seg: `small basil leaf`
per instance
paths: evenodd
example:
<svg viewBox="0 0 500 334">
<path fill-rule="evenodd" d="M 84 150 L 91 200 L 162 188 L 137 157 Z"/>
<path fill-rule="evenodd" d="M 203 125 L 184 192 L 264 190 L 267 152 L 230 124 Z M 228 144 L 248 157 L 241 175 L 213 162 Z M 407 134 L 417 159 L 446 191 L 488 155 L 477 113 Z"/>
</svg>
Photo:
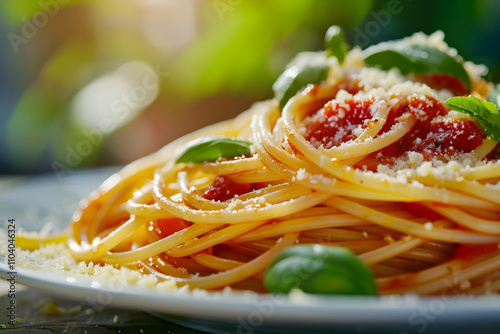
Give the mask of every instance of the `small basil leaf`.
<svg viewBox="0 0 500 334">
<path fill-rule="evenodd" d="M 346 54 L 349 50 L 349 47 L 346 42 L 344 33 L 342 29 L 338 26 L 333 25 L 327 31 L 325 35 L 325 47 L 328 57 L 333 56 L 337 58 L 339 65 L 343 65 Z"/>
<path fill-rule="evenodd" d="M 500 141 L 500 115 L 498 110 L 494 103 L 481 100 L 473 96 L 466 97 L 454 97 L 447 100 L 446 104 L 450 109 L 462 112 L 474 116 L 484 129 L 487 135 L 489 135 L 493 140 Z"/>
<path fill-rule="evenodd" d="M 324 294 L 365 295 L 377 295 L 377 286 L 371 269 L 358 257 L 347 248 L 317 245 L 299 245 L 288 248 L 284 251 L 269 264 L 265 272 L 263 282 L 268 291 L 275 293 L 289 293 L 293 288 L 298 288 L 307 293 Z"/>
<path fill-rule="evenodd" d="M 238 156 L 247 155 L 251 152 L 250 148 L 252 143 L 245 141 L 230 138 L 206 136 L 194 140 L 188 143 L 186 149 L 176 158 L 175 162 L 178 163 L 185 162 L 202 163 L 208 161 L 214 161 L 221 157 L 226 158 L 233 158 Z"/>
<path fill-rule="evenodd" d="M 425 46 L 408 44 L 399 42 L 394 43 L 385 43 L 368 48 L 363 52 L 364 56 L 364 60 L 367 65 L 380 68 L 384 70 L 388 70 L 394 67 L 398 68 L 404 76 L 410 73 L 421 74 L 448 74 L 460 79 L 466 86 L 469 93 L 471 89 L 471 85 L 469 77 L 462 64 L 453 57 L 435 48 Z"/>
<path fill-rule="evenodd" d="M 288 69 L 280 75 L 273 85 L 273 89 L 275 96 L 279 101 L 282 108 L 283 108 L 290 98 L 309 84 L 319 84 L 327 78 L 328 72 L 328 66 L 325 64 L 308 64 L 300 67 L 296 65 Z"/>
<path fill-rule="evenodd" d="M 500 95 L 500 84 L 497 84 L 487 97 L 487 101 L 490 102 L 494 103 L 497 107 L 497 109 L 500 104 L 500 99 L 499 101 Z"/>
</svg>

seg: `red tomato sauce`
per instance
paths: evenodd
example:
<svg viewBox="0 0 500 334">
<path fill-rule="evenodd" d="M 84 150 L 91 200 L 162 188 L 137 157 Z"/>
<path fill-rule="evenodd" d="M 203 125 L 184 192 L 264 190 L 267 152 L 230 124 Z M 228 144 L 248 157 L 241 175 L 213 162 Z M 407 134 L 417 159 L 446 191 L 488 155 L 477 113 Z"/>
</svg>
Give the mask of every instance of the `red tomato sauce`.
<svg viewBox="0 0 500 334">
<path fill-rule="evenodd" d="M 357 168 L 375 171 L 378 164 L 393 165 L 397 159 L 401 158 L 409 151 L 421 153 L 426 161 L 438 156 L 470 152 L 483 143 L 483 134 L 473 121 L 436 118 L 448 114 L 448 108 L 443 104 L 432 98 L 413 97 L 408 101 L 403 101 L 390 110 L 385 123 L 379 135 L 390 131 L 392 127 L 410 114 L 416 119 L 416 123 L 406 135 L 396 142 L 381 150 L 370 154 L 354 166 Z M 344 103 L 336 103 L 328 102 L 321 111 L 321 115 L 308 125 L 306 137 L 316 148 L 322 145 L 327 149 L 352 140 L 356 138 L 355 131 L 359 132 L 360 125 L 364 130 L 371 123 L 373 115 L 371 108 L 373 100 L 349 100 Z"/>
<path fill-rule="evenodd" d="M 400 202 L 401 206 L 407 211 L 415 216 L 421 217 L 425 217 L 431 221 L 433 221 L 444 218 L 443 217 L 443 216 L 433 210 L 418 202 Z"/>
<path fill-rule="evenodd" d="M 438 90 L 446 89 L 450 91 L 453 95 L 458 96 L 464 96 L 468 95 L 468 91 L 467 87 L 461 80 L 456 77 L 446 74 L 431 74 L 427 75 L 416 75 L 417 79 L 432 88 Z"/>
<path fill-rule="evenodd" d="M 306 139 L 311 142 L 314 146 L 318 147 L 322 144 L 326 149 L 337 146 L 343 143 L 351 140 L 357 137 L 354 132 L 360 125 L 364 125 L 365 121 L 372 119 L 370 107 L 374 101 L 368 101 L 350 100 L 340 105 L 334 104 L 331 102 L 326 103 L 323 113 L 317 121 L 311 124 Z"/>
<path fill-rule="evenodd" d="M 485 254 L 493 252 L 499 249 L 499 245 L 496 243 L 489 244 L 481 244 L 477 245 L 473 244 L 463 244 L 457 247 L 453 255 L 452 259 L 461 259 L 467 261 L 471 260 Z"/>
<path fill-rule="evenodd" d="M 192 224 L 183 220 L 179 218 L 169 218 L 167 219 L 158 219 L 150 223 L 152 227 L 151 227 L 153 231 L 157 234 L 160 239 L 162 239 L 182 230 Z"/>
<path fill-rule="evenodd" d="M 221 175 L 216 177 L 213 183 L 203 195 L 203 198 L 210 200 L 217 201 L 225 201 L 230 199 L 237 195 L 241 195 L 247 193 L 251 190 L 251 184 L 242 184 L 232 181 L 228 175 Z"/>
</svg>

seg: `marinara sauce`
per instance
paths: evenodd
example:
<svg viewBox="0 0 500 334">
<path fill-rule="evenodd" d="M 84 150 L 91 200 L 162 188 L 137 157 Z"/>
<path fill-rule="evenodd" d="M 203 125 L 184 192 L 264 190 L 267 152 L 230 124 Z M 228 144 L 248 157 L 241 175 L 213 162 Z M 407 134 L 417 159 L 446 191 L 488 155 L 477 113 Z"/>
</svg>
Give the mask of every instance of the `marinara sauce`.
<svg viewBox="0 0 500 334">
<path fill-rule="evenodd" d="M 471 152 L 482 143 L 484 135 L 473 120 L 445 118 L 448 108 L 434 98 L 423 96 L 414 96 L 397 104 L 390 110 L 385 123 L 377 137 L 387 132 L 401 120 L 410 116 L 415 118 L 416 122 L 409 132 L 397 141 L 378 151 L 370 154 L 354 166 L 357 168 L 375 171 L 379 164 L 393 165 L 398 159 L 404 158 L 408 151 L 420 153 L 426 161 L 440 156 Z M 335 101 L 327 103 L 321 111 L 321 115 L 308 125 L 305 137 L 316 147 L 322 145 L 327 149 L 355 139 L 360 131 L 359 127 L 365 128 L 374 121 L 372 107 L 374 100 L 361 100 L 353 98 L 340 103 Z"/>
</svg>

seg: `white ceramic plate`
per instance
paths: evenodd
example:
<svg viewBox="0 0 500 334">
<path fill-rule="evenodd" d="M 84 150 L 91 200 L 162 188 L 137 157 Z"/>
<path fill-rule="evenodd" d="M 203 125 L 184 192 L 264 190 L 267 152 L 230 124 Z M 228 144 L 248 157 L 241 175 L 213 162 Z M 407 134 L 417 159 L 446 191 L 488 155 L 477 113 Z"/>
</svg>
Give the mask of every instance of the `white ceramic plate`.
<svg viewBox="0 0 500 334">
<path fill-rule="evenodd" d="M 94 301 L 99 304 L 138 310 L 147 310 L 194 328 L 221 332 L 230 329 L 239 333 L 279 332 L 358 332 L 429 333 L 433 332 L 478 333 L 498 333 L 500 329 L 500 297 L 487 297 L 475 298 L 442 296 L 423 298 L 413 296 L 376 298 L 354 297 L 288 296 L 226 295 L 219 293 L 198 294 L 166 292 L 143 289 L 133 286 L 109 286 L 105 283 L 62 275 L 51 275 L 16 267 L 16 282 L 45 290 L 59 296 L 80 301 Z M 13 217 L 22 228 L 29 230 L 38 230 L 49 221 L 61 229 L 65 227 L 79 199 L 92 190 L 117 169 L 100 169 L 73 173 L 62 178 L 51 175 L 21 180 L 10 184 L 0 186 L 0 217 L 4 222 Z M 0 276 L 7 279 L 10 275 L 6 264 L 0 263 Z"/>
</svg>

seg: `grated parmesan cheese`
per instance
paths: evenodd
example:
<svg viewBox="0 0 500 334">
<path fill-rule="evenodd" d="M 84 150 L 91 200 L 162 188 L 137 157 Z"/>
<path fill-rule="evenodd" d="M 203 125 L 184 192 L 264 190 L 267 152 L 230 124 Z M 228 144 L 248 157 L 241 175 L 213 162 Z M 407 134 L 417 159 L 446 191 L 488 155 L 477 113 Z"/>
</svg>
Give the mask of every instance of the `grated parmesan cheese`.
<svg viewBox="0 0 500 334">
<path fill-rule="evenodd" d="M 434 227 L 432 222 L 428 222 L 423 225 L 423 226 L 426 231 L 431 231 L 433 228 Z"/>
<path fill-rule="evenodd" d="M 306 178 L 306 174 L 307 174 L 305 169 L 304 168 L 300 168 L 302 169 L 299 169 L 296 176 L 297 180 L 304 180 Z"/>
</svg>

